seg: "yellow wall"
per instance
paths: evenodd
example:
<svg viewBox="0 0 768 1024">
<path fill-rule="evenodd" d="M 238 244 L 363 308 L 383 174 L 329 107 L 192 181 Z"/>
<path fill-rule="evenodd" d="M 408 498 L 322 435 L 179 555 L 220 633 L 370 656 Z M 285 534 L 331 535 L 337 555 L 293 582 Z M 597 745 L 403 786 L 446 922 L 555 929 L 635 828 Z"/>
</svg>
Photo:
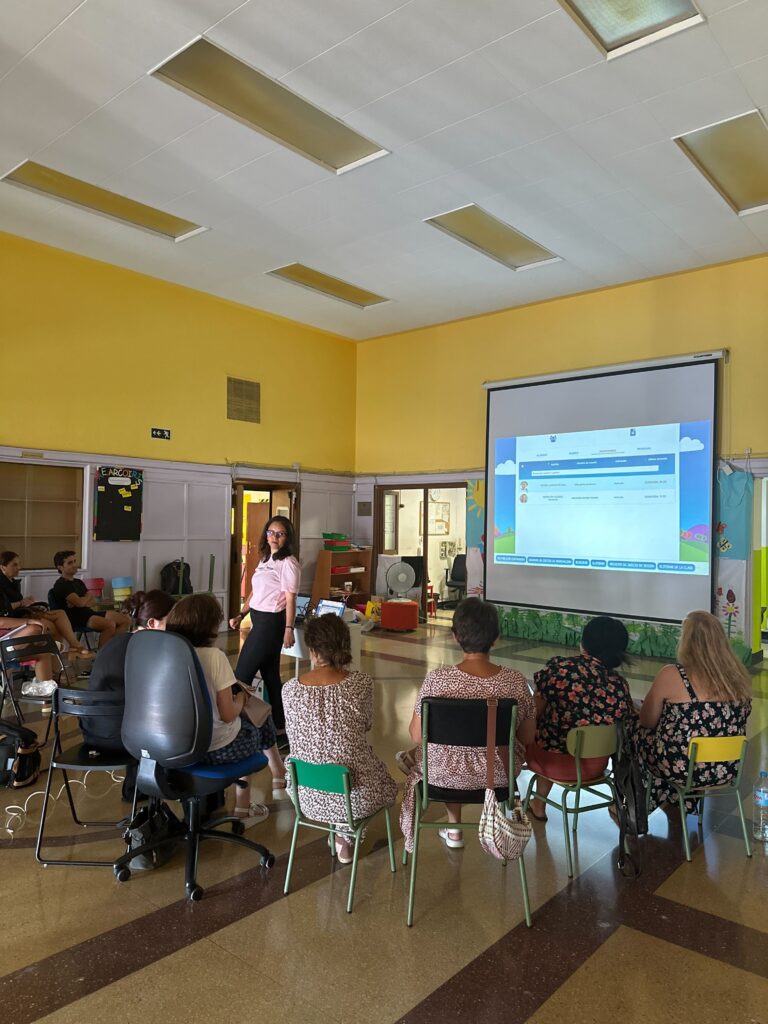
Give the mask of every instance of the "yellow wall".
<svg viewBox="0 0 768 1024">
<path fill-rule="evenodd" d="M 360 343 L 357 364 L 357 471 L 363 473 L 446 471 L 484 466 L 486 396 L 482 382 L 721 348 L 730 348 L 731 360 L 724 372 L 719 452 L 741 456 L 749 446 L 755 456 L 768 454 L 768 257 L 762 257 L 556 300 Z"/>
<path fill-rule="evenodd" d="M 356 343 L 194 291 L 15 237 L 0 233 L 0 350 L 3 354 L 3 397 L 0 406 L 0 444 L 33 449 L 44 448 L 219 464 L 238 461 L 269 465 L 349 471 L 354 469 L 355 379 Z M 254 424 L 226 420 L 226 375 L 258 380 L 262 388 L 262 423 Z M 152 425 L 172 429 L 171 442 L 150 439 Z"/>
</svg>

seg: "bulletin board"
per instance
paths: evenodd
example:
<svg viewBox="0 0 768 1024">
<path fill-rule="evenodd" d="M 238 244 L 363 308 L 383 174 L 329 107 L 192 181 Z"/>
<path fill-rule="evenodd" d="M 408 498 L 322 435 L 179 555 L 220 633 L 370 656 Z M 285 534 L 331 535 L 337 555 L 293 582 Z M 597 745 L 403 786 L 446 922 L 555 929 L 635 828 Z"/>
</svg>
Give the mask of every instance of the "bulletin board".
<svg viewBox="0 0 768 1024">
<path fill-rule="evenodd" d="M 143 493 L 143 470 L 109 466 L 102 466 L 97 468 L 95 476 L 94 495 L 93 535 L 94 541 L 139 541 L 141 532 Z"/>
<path fill-rule="evenodd" d="M 429 535 L 446 535 L 450 533 L 450 502 L 442 502 L 428 501 L 428 531 Z M 420 502 L 420 522 L 423 522 L 423 502 Z"/>
</svg>

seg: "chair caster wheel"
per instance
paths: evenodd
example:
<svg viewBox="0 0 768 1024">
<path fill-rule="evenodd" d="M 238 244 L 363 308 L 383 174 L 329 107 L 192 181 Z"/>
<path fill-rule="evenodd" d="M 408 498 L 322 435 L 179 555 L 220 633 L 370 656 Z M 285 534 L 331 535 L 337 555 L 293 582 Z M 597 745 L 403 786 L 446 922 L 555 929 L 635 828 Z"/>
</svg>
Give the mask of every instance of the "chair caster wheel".
<svg viewBox="0 0 768 1024">
<path fill-rule="evenodd" d="M 204 891 L 202 887 L 198 885 L 194 885 L 188 889 L 187 893 L 188 897 L 191 901 L 197 902 L 201 900 L 204 894 Z"/>
<path fill-rule="evenodd" d="M 243 836 L 245 832 L 245 824 L 241 821 L 236 821 L 232 823 L 232 833 L 237 836 Z"/>
<path fill-rule="evenodd" d="M 271 868 L 274 866 L 275 860 L 275 856 L 271 853 L 264 857 L 264 855 L 261 859 L 261 867 Z"/>
<path fill-rule="evenodd" d="M 120 882 L 126 882 L 130 879 L 131 875 L 130 869 L 126 866 L 114 868 L 115 878 Z"/>
</svg>

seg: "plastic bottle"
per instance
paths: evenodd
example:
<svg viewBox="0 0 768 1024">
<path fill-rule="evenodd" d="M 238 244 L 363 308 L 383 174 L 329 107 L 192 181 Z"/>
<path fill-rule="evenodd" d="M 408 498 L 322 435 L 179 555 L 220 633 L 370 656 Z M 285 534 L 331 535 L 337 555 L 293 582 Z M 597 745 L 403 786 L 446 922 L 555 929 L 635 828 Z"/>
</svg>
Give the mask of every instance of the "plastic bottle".
<svg viewBox="0 0 768 1024">
<path fill-rule="evenodd" d="M 761 842 L 768 842 L 768 771 L 760 771 L 754 787 L 753 832 L 754 839 Z"/>
</svg>

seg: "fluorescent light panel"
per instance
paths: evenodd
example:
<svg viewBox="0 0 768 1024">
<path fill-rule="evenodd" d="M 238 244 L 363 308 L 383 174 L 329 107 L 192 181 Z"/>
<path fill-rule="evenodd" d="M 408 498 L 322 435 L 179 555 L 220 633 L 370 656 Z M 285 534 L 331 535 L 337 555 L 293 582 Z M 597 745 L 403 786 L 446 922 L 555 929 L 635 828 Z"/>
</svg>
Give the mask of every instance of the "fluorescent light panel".
<svg viewBox="0 0 768 1024">
<path fill-rule="evenodd" d="M 384 155 L 388 152 L 279 83 L 202 37 L 151 72 L 153 76 L 241 122 L 326 168 L 341 173 Z"/>
<path fill-rule="evenodd" d="M 547 263 L 558 262 L 560 258 L 547 249 L 475 205 L 470 205 L 430 218 L 424 221 L 463 243 L 514 270 L 520 270 Z"/>
<path fill-rule="evenodd" d="M 294 263 L 266 272 L 270 275 L 358 307 L 363 308 L 390 301 L 386 298 L 298 263 Z"/>
<path fill-rule="evenodd" d="M 603 0 L 558 0 L 563 7 L 608 59 L 617 57 L 691 27 L 703 23 L 704 19 L 693 0 L 620 0 L 614 3 Z"/>
<path fill-rule="evenodd" d="M 727 202 L 740 215 L 751 213 L 768 208 L 768 126 L 759 112 L 755 110 L 748 113 L 686 134 L 675 139 L 676 143 Z"/>
<path fill-rule="evenodd" d="M 7 174 L 2 180 L 135 227 L 143 229 L 178 242 L 206 229 L 192 222 L 180 218 L 32 161 L 26 161 Z"/>
</svg>

